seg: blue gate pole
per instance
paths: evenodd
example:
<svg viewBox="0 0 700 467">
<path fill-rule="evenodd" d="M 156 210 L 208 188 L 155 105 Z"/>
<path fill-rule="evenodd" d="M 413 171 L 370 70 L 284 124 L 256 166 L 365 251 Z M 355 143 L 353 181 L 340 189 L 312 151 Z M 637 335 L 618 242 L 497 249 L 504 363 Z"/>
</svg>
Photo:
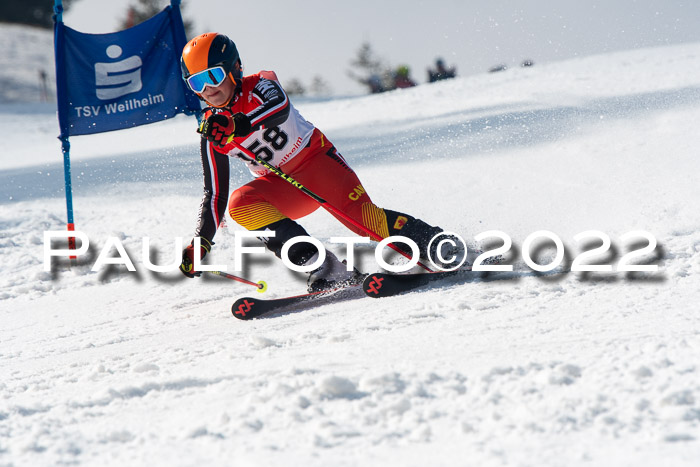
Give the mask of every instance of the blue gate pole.
<svg viewBox="0 0 700 467">
<path fill-rule="evenodd" d="M 68 136 L 60 137 L 62 148 L 64 168 L 64 179 L 67 214 L 67 231 L 75 231 L 72 195 L 72 188 L 70 158 L 70 142 Z M 76 249 L 76 242 L 75 237 L 68 237 L 68 245 L 69 249 L 74 250 Z M 72 260 L 76 259 L 76 256 L 69 256 Z"/>
<path fill-rule="evenodd" d="M 60 121 L 61 133 L 59 137 L 62 147 L 64 170 L 65 192 L 67 212 L 67 231 L 75 231 L 72 195 L 72 189 L 70 159 L 70 143 L 68 133 Z M 57 98 L 59 114 L 59 120 L 64 119 L 61 115 L 61 106 L 62 90 L 64 83 L 64 64 L 60 63 L 64 58 L 62 37 L 57 39 L 55 31 L 55 56 L 56 62 Z M 62 15 L 63 11 L 62 0 L 54 0 L 54 23 L 57 25 L 62 22 Z M 76 250 L 76 242 L 75 237 L 68 237 L 68 247 L 72 250 Z M 77 259 L 76 256 L 70 256 L 71 261 Z"/>
</svg>

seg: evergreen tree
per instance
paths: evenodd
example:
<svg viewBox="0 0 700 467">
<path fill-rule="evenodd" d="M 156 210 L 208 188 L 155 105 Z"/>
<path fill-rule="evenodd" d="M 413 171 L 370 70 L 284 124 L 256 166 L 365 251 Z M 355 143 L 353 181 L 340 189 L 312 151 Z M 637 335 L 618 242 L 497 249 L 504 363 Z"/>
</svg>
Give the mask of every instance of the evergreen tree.
<svg viewBox="0 0 700 467">
<path fill-rule="evenodd" d="M 367 42 L 361 44 L 356 56 L 351 62 L 352 69 L 348 70 L 348 74 L 351 78 L 364 85 L 368 86 L 371 93 L 383 92 L 394 88 L 393 72 L 389 66 L 387 66 L 383 60 L 377 56 L 369 43 Z"/>
<path fill-rule="evenodd" d="M 170 0 L 137 0 L 136 5 L 131 5 L 127 11 L 126 17 L 121 21 L 121 28 L 126 29 L 141 23 L 161 12 L 166 6 L 170 4 Z M 184 19 L 184 14 L 185 4 L 183 1 L 181 8 L 186 37 L 189 39 L 193 37 L 192 33 L 193 27 L 192 21 Z"/>
<path fill-rule="evenodd" d="M 54 0 L 2 0 L 0 3 L 0 22 L 22 24 L 47 28 L 53 28 L 53 13 Z M 64 11 L 68 10 L 69 2 L 63 2 Z"/>
<path fill-rule="evenodd" d="M 376 56 L 369 42 L 363 42 L 357 52 L 356 57 L 351 61 L 351 65 L 355 68 L 363 70 L 371 74 L 377 74 L 382 72 L 382 60 L 377 57 Z"/>
<path fill-rule="evenodd" d="M 295 78 L 292 78 L 285 84 L 284 88 L 288 95 L 293 96 L 302 96 L 306 93 L 306 89 L 299 79 Z"/>
<path fill-rule="evenodd" d="M 317 96 L 327 96 L 332 94 L 331 88 L 327 82 L 319 75 L 315 75 L 310 86 L 312 93 Z"/>
</svg>

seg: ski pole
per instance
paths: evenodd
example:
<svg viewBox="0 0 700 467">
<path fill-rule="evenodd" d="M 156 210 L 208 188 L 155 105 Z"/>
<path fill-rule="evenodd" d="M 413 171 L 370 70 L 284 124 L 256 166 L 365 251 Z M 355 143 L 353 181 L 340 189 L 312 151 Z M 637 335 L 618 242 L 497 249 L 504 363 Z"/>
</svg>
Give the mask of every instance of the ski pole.
<svg viewBox="0 0 700 467">
<path fill-rule="evenodd" d="M 267 290 L 267 283 L 264 281 L 260 281 L 256 283 L 242 278 L 234 275 L 229 274 L 223 271 L 206 271 L 212 274 L 227 278 L 236 281 L 249 285 L 256 287 L 258 292 L 262 293 Z"/>
<path fill-rule="evenodd" d="M 269 170 L 288 182 L 316 201 L 330 211 L 343 219 L 365 233 L 371 238 L 376 241 L 380 241 L 385 238 L 355 220 L 328 202 L 320 196 L 311 191 L 279 168 L 274 166 L 241 146 L 231 139 L 232 143 L 247 156 L 265 167 Z M 410 255 L 392 243 L 389 243 L 388 246 L 410 260 Z M 429 272 L 435 272 L 418 260 L 417 265 Z"/>
</svg>

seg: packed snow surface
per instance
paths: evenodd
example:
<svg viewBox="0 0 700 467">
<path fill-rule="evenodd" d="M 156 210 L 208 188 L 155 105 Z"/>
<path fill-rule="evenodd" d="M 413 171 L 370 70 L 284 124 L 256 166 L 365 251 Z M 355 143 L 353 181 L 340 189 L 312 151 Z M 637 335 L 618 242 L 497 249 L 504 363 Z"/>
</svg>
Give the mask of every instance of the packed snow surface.
<svg viewBox="0 0 700 467">
<path fill-rule="evenodd" d="M 373 200 L 380 206 L 403 210 L 472 240 L 483 231 L 500 230 L 514 241 L 507 257 L 518 273 L 439 283 L 427 289 L 386 299 L 358 298 L 245 322 L 233 318 L 229 308 L 236 297 L 257 294 L 251 287 L 215 276 L 188 280 L 178 272 L 154 273 L 144 267 L 143 237 L 149 237 L 153 262 L 176 262 L 175 237 L 192 238 L 201 196 L 201 175 L 194 118 L 181 117 L 137 129 L 71 139 L 76 228 L 89 237 L 90 251 L 75 267 L 54 259 L 52 271 L 44 271 L 44 231 L 65 230 L 62 161 L 52 105 L 0 105 L 0 253 L 0 465 L 302 465 L 306 466 L 425 465 L 696 465 L 700 456 L 700 214 L 700 43 L 618 53 L 458 79 L 375 96 L 295 103 L 303 115 L 323 130 L 358 173 Z M 240 276 L 269 283 L 268 298 L 303 292 L 306 280 L 267 253 L 248 259 Z M 567 252 L 558 273 L 538 276 L 523 260 L 525 238 L 544 229 L 561 238 Z M 611 238 L 612 248 L 585 263 L 613 265 L 613 272 L 569 272 L 575 257 L 602 244 L 595 236 L 575 241 L 577 233 L 596 230 Z M 646 231 L 659 243 L 652 252 L 631 262 L 658 266 L 658 272 L 624 273 L 616 270 L 623 255 L 649 244 L 643 237 L 624 237 L 634 231 Z M 350 233 L 321 209 L 302 221 L 310 233 L 324 241 Z M 209 263 L 233 266 L 235 225 L 231 220 L 219 234 Z M 118 257 L 112 238 L 124 246 L 137 271 L 116 264 L 91 270 L 105 245 L 110 257 Z M 371 247 L 356 250 L 360 267 L 367 272 L 376 269 Z M 556 256 L 552 242 L 529 250 L 544 265 Z M 250 180 L 246 168 L 232 161 L 234 185 Z"/>
</svg>

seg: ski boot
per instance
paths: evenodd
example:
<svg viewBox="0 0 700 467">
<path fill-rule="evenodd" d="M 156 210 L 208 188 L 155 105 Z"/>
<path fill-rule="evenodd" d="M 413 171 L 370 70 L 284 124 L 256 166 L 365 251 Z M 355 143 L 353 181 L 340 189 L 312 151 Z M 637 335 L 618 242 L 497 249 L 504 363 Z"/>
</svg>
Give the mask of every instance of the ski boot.
<svg viewBox="0 0 700 467">
<path fill-rule="evenodd" d="M 355 285 L 361 284 L 366 275 L 359 272 L 356 268 L 352 271 L 347 271 L 345 260 L 341 262 L 332 252 L 327 251 L 325 260 L 320 267 L 310 272 L 307 282 L 307 289 L 309 293 L 319 292 Z M 311 264 L 319 257 L 317 252 L 313 257 L 308 260 L 305 264 Z"/>
</svg>

